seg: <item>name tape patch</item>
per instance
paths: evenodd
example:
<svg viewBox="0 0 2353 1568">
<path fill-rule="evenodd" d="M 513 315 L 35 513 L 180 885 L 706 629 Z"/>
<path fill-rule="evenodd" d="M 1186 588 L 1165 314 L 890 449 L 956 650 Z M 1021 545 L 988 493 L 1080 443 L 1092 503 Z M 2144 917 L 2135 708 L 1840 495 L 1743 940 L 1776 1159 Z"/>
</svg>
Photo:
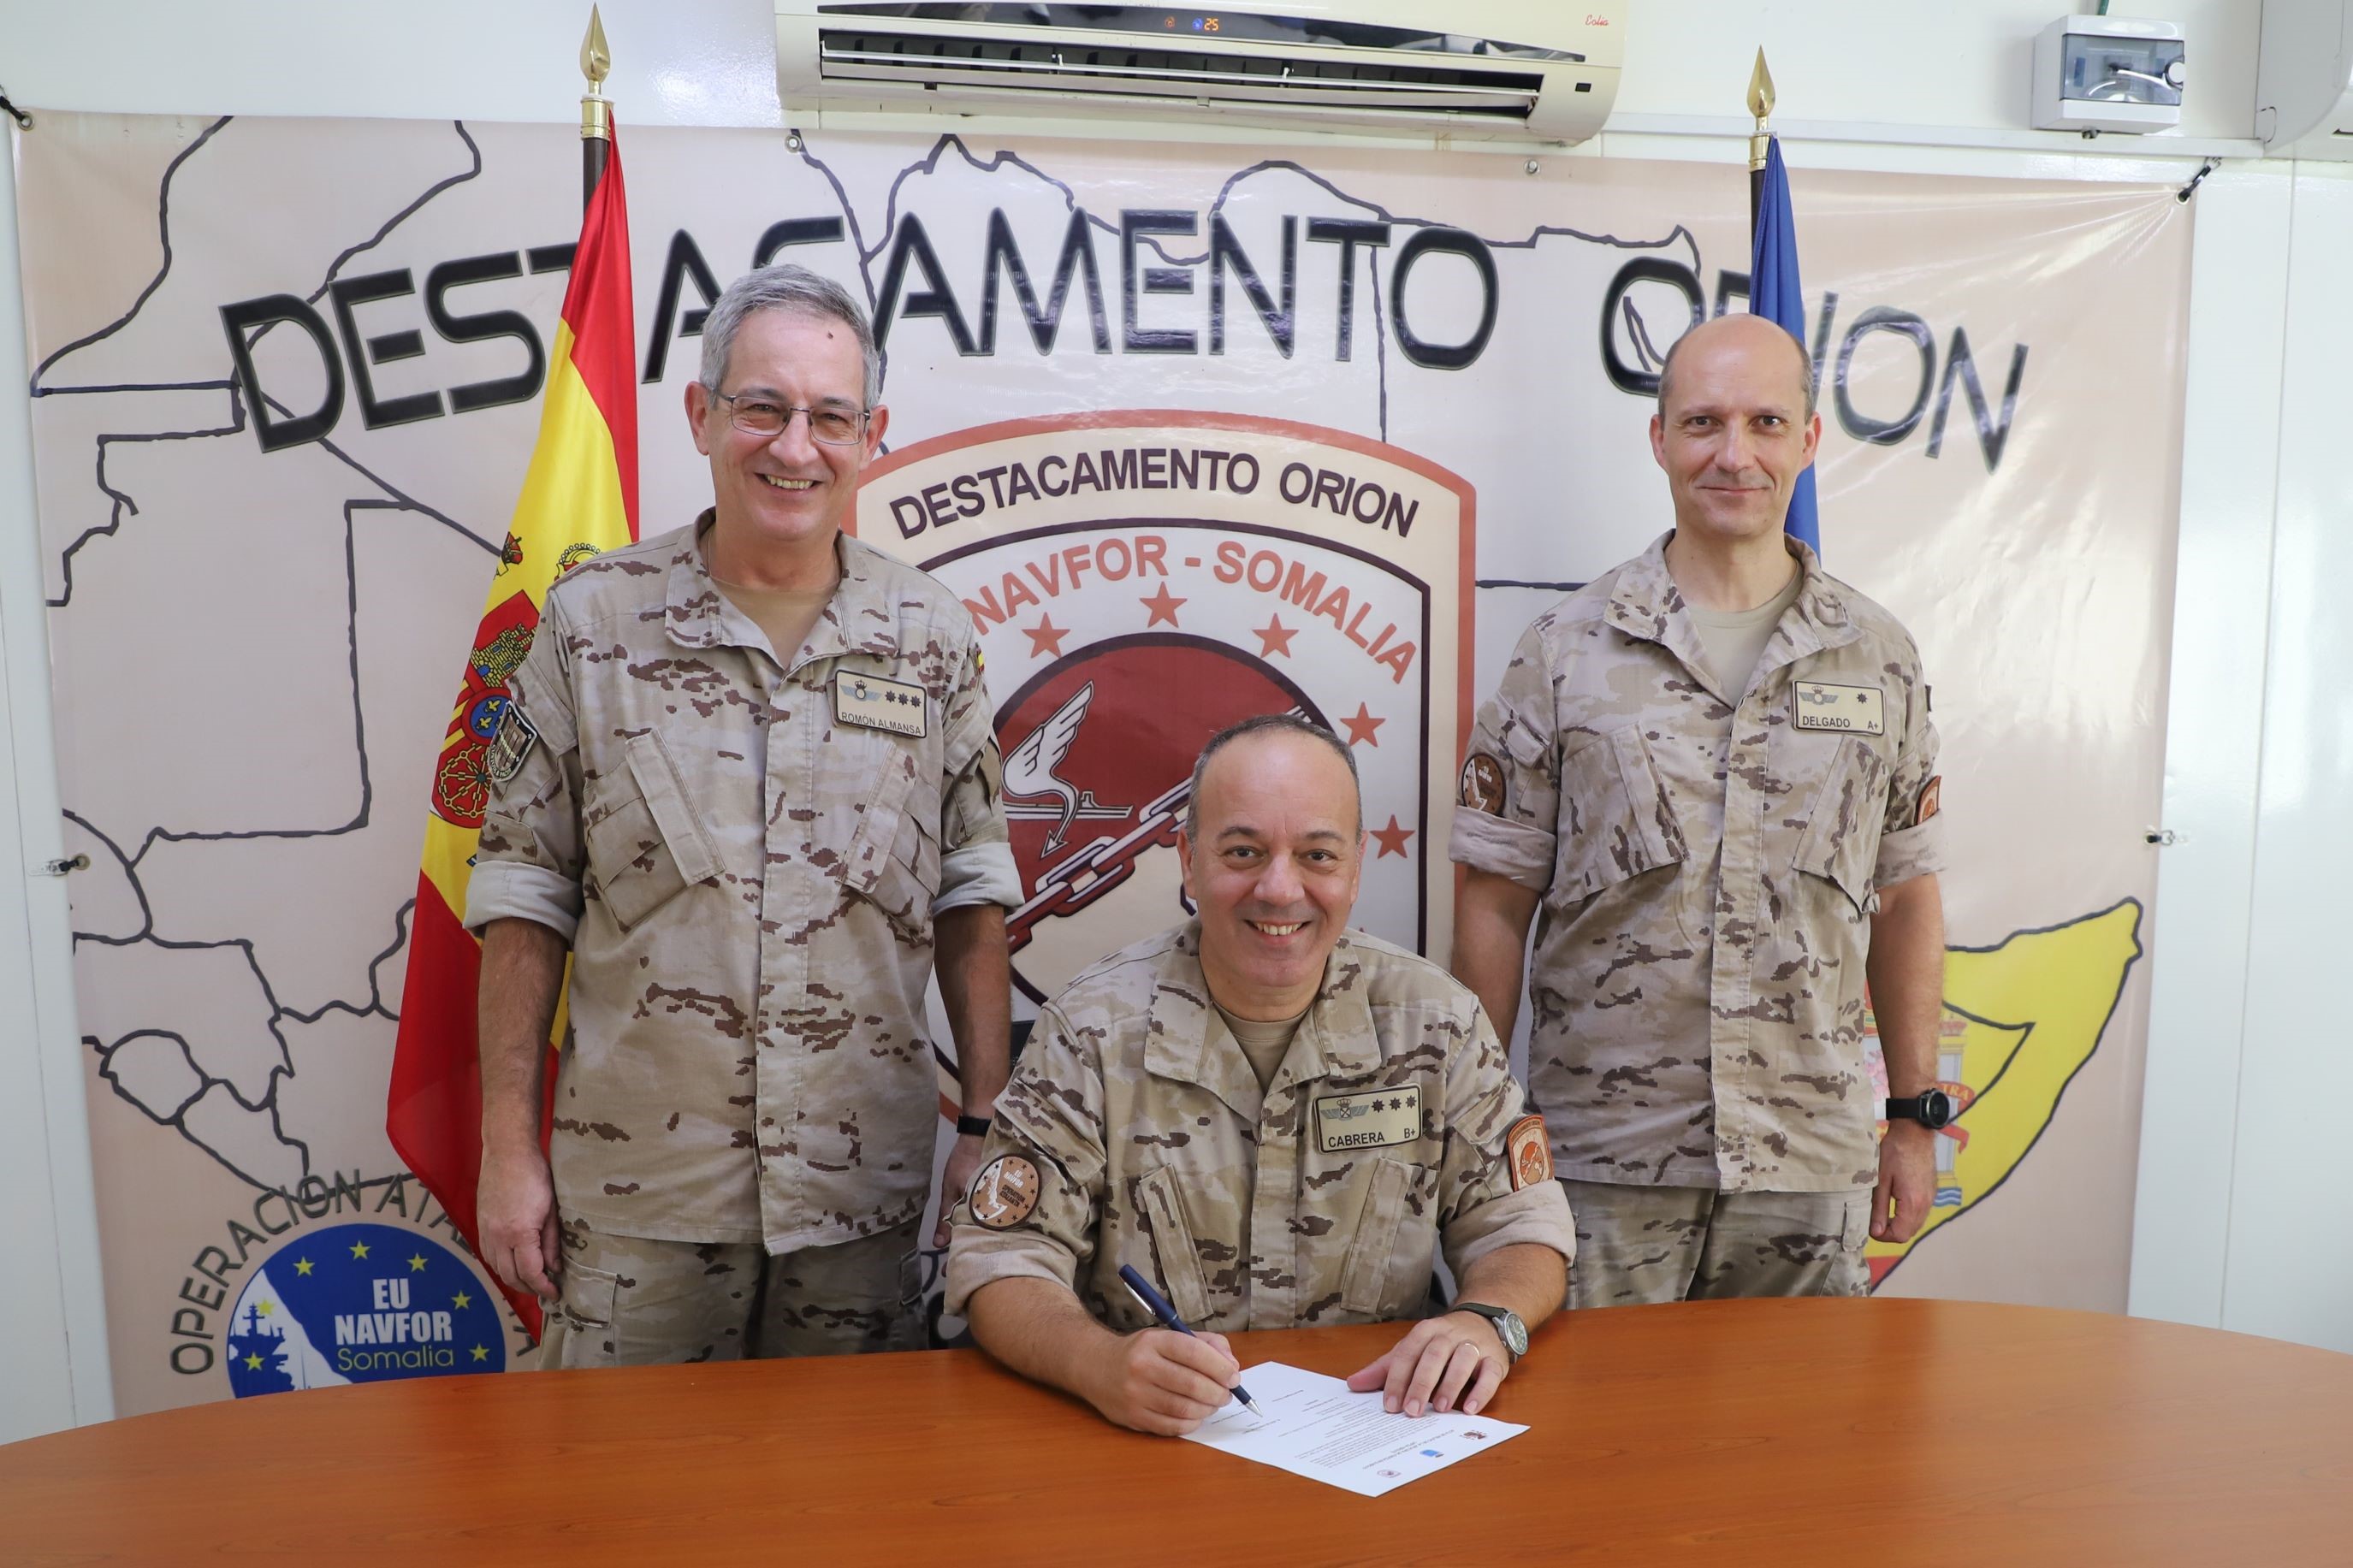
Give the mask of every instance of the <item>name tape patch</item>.
<svg viewBox="0 0 2353 1568">
<path fill-rule="evenodd" d="M 927 693 L 921 686 L 851 670 L 838 671 L 834 680 L 834 704 L 837 721 L 918 737 L 927 733 Z"/>
<path fill-rule="evenodd" d="M 1319 1150 L 1326 1153 L 1411 1143 L 1422 1136 L 1419 1086 L 1409 1086 L 1374 1089 L 1321 1098 L 1314 1102 L 1314 1117 Z"/>
<path fill-rule="evenodd" d="M 1799 680 L 1793 687 L 1794 721 L 1799 729 L 1855 732 L 1877 736 L 1885 733 L 1883 692 L 1879 688 Z"/>
</svg>

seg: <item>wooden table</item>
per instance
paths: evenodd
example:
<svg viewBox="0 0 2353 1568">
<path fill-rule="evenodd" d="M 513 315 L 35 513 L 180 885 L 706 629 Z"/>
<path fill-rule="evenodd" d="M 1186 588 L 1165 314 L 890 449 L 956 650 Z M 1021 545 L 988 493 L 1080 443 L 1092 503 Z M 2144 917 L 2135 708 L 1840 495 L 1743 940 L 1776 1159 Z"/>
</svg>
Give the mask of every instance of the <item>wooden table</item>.
<svg viewBox="0 0 2353 1568">
<path fill-rule="evenodd" d="M 2094 1314 L 1917 1300 L 1775 1300 L 1617 1310 L 1554 1319 L 1493 1410 L 1533 1430 L 1489 1453 L 1373 1500 L 1180 1442 L 1133 1436 L 968 1352 L 414 1381 L 271 1396 L 132 1418 L 0 1447 L 0 1562 L 566 1563 L 1647 1563 L 1679 1557 L 1740 1563 L 2256 1564 L 2353 1563 L 2353 1358 L 2249 1337 Z M 1387 1347 L 1393 1326 L 1237 1336 L 1240 1354 L 1345 1374 Z"/>
</svg>

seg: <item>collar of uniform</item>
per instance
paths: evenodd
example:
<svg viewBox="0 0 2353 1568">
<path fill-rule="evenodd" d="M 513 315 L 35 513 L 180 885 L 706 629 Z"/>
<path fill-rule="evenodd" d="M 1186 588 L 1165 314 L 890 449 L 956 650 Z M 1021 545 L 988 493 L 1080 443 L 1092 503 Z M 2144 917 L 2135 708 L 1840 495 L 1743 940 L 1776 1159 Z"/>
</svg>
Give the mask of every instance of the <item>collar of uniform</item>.
<svg viewBox="0 0 2353 1568">
<path fill-rule="evenodd" d="M 1180 930 L 1149 1008 L 1145 1068 L 1151 1075 L 1207 1087 L 1240 1116 L 1255 1119 L 1263 1098 L 1249 1062 L 1218 1017 L 1199 961 L 1199 925 L 1198 918 Z M 1325 1076 L 1359 1076 L 1377 1067 L 1380 1053 L 1364 986 L 1363 963 L 1345 933 L 1329 956 L 1323 984 L 1302 1021 L 1290 1059 L 1297 1061 L 1302 1043 L 1314 1047 L 1318 1067 L 1293 1076 L 1294 1083 Z"/>
<path fill-rule="evenodd" d="M 858 652 L 895 658 L 899 650 L 896 616 L 887 601 L 877 567 L 883 558 L 871 547 L 845 534 L 837 536 L 836 549 L 841 574 L 833 595 L 809 634 L 807 644 L 816 658 Z M 685 647 L 755 646 L 756 627 L 727 600 L 710 574 L 700 541 L 715 521 L 715 509 L 706 509 L 697 519 L 681 552 L 673 558 L 666 593 L 666 626 L 671 639 Z M 791 668 L 797 650 L 774 650 L 780 663 Z"/>
<path fill-rule="evenodd" d="M 1629 636 L 1660 644 L 1677 656 L 1693 673 L 1712 683 L 1713 679 L 1685 602 L 1666 564 L 1665 551 L 1674 533 L 1671 530 L 1620 571 L 1611 593 L 1605 619 Z M 1836 582 L 1821 570 L 1817 554 L 1801 541 L 1787 537 L 1787 544 L 1797 557 L 1804 582 L 1789 611 L 1781 617 L 1760 658 L 1760 669 L 1778 666 L 1854 640 L 1861 635 Z M 1738 694 L 1716 693 L 1736 707 Z"/>
</svg>

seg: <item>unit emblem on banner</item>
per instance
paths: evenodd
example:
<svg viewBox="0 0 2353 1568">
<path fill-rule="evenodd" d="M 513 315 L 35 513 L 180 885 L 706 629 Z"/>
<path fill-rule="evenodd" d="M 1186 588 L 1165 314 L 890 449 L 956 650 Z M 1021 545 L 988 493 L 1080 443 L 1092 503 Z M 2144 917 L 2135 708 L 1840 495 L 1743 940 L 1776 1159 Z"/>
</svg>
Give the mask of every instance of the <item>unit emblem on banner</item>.
<svg viewBox="0 0 2353 1568">
<path fill-rule="evenodd" d="M 427 1375 L 503 1371 L 507 1363 L 504 1333 L 496 1300 L 472 1268 L 449 1247 L 416 1231 L 375 1223 L 351 1223 L 305 1231 L 255 1268 L 237 1296 L 223 1354 L 231 1388 L 237 1396 Z"/>
<path fill-rule="evenodd" d="M 1142 413 L 990 426 L 906 447 L 869 469 L 860 490 L 860 536 L 929 571 L 959 595 L 979 630 L 1004 765 L 1004 804 L 1025 898 L 1008 922 L 1016 982 L 1031 1004 L 1042 1004 L 1098 959 L 1187 917 L 1177 845 L 1199 749 L 1218 731 L 1253 715 L 1291 712 L 1328 728 L 1353 751 L 1362 782 L 1368 838 L 1355 924 L 1401 945 L 1443 954 L 1451 912 L 1451 869 L 1443 857 L 1468 696 L 1470 489 L 1414 455 L 1348 434 L 1282 423 L 1187 414 Z"/>
</svg>

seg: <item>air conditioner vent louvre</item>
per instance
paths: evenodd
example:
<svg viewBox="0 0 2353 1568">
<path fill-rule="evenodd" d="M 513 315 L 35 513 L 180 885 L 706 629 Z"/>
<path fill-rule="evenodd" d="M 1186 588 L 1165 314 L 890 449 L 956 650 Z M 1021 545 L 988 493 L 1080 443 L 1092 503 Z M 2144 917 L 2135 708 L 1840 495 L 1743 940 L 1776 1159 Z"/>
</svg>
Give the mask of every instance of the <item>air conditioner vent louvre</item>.
<svg viewBox="0 0 2353 1568">
<path fill-rule="evenodd" d="M 937 88 L 1053 89 L 1188 100 L 1236 100 L 1419 112 L 1440 111 L 1524 119 L 1533 110 L 1544 81 L 1532 72 L 1418 63 L 1392 58 L 1356 61 L 1120 46 L 1081 45 L 934 34 L 917 35 L 829 28 L 819 33 L 818 64 L 824 80 L 840 82 L 886 82 Z"/>
</svg>

